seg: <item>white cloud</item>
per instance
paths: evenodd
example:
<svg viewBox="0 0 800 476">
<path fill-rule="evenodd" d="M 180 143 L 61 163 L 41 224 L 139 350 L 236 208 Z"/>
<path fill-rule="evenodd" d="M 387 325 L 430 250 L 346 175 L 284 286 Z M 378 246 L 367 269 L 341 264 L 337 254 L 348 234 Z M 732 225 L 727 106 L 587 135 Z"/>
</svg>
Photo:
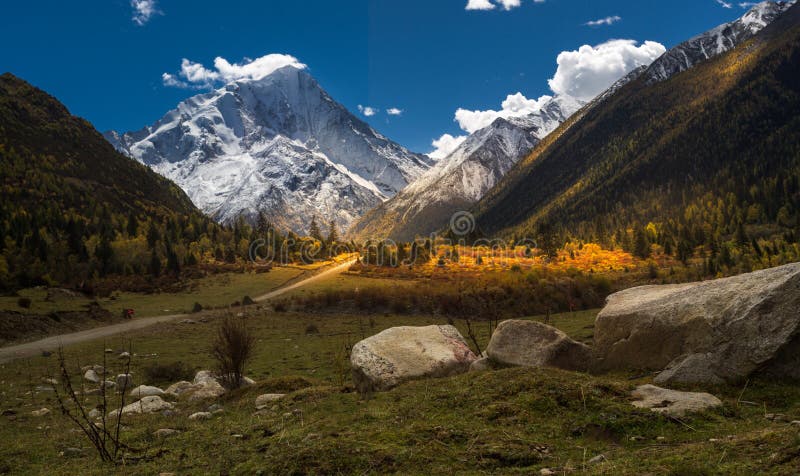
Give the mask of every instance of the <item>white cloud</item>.
<svg viewBox="0 0 800 476">
<path fill-rule="evenodd" d="M 400 116 L 402 115 L 404 111 L 398 108 L 390 108 L 386 110 L 387 114 L 391 116 Z"/>
<path fill-rule="evenodd" d="M 371 117 L 376 115 L 377 114 L 377 110 L 375 108 L 368 106 L 359 105 L 357 106 L 359 111 L 360 112 L 366 117 Z"/>
<path fill-rule="evenodd" d="M 627 73 L 640 66 L 650 64 L 665 52 L 666 48 L 658 42 L 647 41 L 640 45 L 635 40 L 612 40 L 596 46 L 583 45 L 576 51 L 565 51 L 559 54 L 557 59 L 558 67 L 554 77 L 548 81 L 550 88 L 557 94 L 567 95 L 584 100 L 590 100 L 602 92 Z"/>
<path fill-rule="evenodd" d="M 538 99 L 529 99 L 519 92 L 513 95 L 509 95 L 501 104 L 502 110 L 468 110 L 461 108 L 456 111 L 455 116 L 455 120 L 463 130 L 471 134 L 490 125 L 498 118 L 502 118 L 517 117 L 527 115 L 539 111 L 544 104 L 553 97 L 547 95 L 542 96 Z"/>
<path fill-rule="evenodd" d="M 467 136 L 459 136 L 455 137 L 449 134 L 445 134 L 438 139 L 431 142 L 435 150 L 427 155 L 436 160 L 442 159 L 448 156 L 462 143 L 466 140 Z"/>
<path fill-rule="evenodd" d="M 596 26 L 611 25 L 618 22 L 622 20 L 621 16 L 613 15 L 615 16 L 610 16 L 603 18 L 595 20 L 589 21 L 584 25 L 588 26 Z"/>
<path fill-rule="evenodd" d="M 733 7 L 733 4 L 725 1 L 723 0 L 716 0 L 716 2 L 724 8 L 729 9 Z"/>
<path fill-rule="evenodd" d="M 161 14 L 156 5 L 156 0 L 131 0 L 130 4 L 133 9 L 133 16 L 132 18 L 133 22 L 140 26 L 145 25 L 154 15 Z"/>
<path fill-rule="evenodd" d="M 517 7 L 521 6 L 521 0 L 468 0 L 465 10 L 481 10 L 485 11 L 490 10 L 494 10 L 498 6 L 502 7 L 502 9 L 507 11 Z M 532 0 L 536 3 L 544 3 L 545 0 Z"/>
<path fill-rule="evenodd" d="M 260 79 L 285 66 L 292 66 L 298 69 L 305 69 L 306 65 L 300 63 L 298 59 L 290 55 L 276 54 L 269 54 L 253 60 L 247 59 L 241 63 L 231 63 L 223 57 L 215 57 L 213 69 L 206 68 L 203 64 L 194 62 L 184 58 L 181 63 L 181 69 L 178 75 L 163 73 L 162 78 L 164 86 L 206 88 L 211 87 L 220 82 L 228 82 L 243 79 Z"/>
<path fill-rule="evenodd" d="M 665 52 L 666 48 L 657 42 L 647 41 L 641 45 L 633 40 L 613 40 L 596 46 L 584 45 L 576 51 L 565 51 L 558 55 L 557 62 L 558 66 L 553 78 L 548 81 L 551 90 L 557 95 L 568 96 L 585 101 L 591 100 L 609 87 L 616 81 L 637 67 L 650 64 Z M 471 110 L 460 108 L 456 111 L 454 119 L 464 131 L 471 134 L 490 125 L 498 118 L 521 117 L 538 111 L 553 97 L 545 94 L 537 99 L 530 99 L 519 92 L 509 96 L 502 102 L 500 110 Z M 432 153 L 438 157 L 446 151 L 452 149 L 453 140 L 460 139 L 447 135 L 433 143 L 437 150 Z"/>
<path fill-rule="evenodd" d="M 467 7 L 466 5 L 466 10 L 491 10 L 495 8 L 495 5 L 488 0 L 468 0 Z"/>
</svg>

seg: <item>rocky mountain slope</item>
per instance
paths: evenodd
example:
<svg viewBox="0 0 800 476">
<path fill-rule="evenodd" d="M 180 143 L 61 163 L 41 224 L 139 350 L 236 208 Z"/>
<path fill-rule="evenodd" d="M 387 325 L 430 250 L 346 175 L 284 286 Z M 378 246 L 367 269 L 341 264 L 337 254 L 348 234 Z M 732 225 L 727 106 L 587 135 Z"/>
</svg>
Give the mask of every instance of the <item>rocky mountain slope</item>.
<svg viewBox="0 0 800 476">
<path fill-rule="evenodd" d="M 689 69 L 701 62 L 707 60 L 730 50 L 745 41 L 751 38 L 789 9 L 796 1 L 789 2 L 783 1 L 764 1 L 754 6 L 742 17 L 732 22 L 724 24 L 691 39 L 673 48 L 652 64 L 647 73 L 647 82 L 651 83 L 665 80 L 678 73 Z"/>
<path fill-rule="evenodd" d="M 220 222 L 230 222 L 241 216 L 252 219 L 262 210 L 275 225 L 305 233 L 312 217 L 324 220 L 332 219 L 343 229 L 369 209 L 393 196 L 434 164 L 427 156 L 414 154 L 379 134 L 332 99 L 307 71 L 288 66 L 258 80 L 237 80 L 217 90 L 187 99 L 153 125 L 136 132 L 121 134 L 110 132 L 105 135 L 119 150 L 135 158 L 182 187 L 197 206 Z"/>
<path fill-rule="evenodd" d="M 478 226 L 487 233 L 521 236 L 593 239 L 612 246 L 642 243 L 641 256 L 647 256 L 651 242 L 685 259 L 701 244 L 711 251 L 709 266 L 732 261 L 731 254 L 750 250 L 759 260 L 768 252 L 774 254 L 797 240 L 792 231 L 797 223 L 800 138 L 800 6 L 792 6 L 759 33 L 736 48 L 664 81 L 650 84 L 646 77 L 632 82 L 574 122 L 563 126 L 509 173 L 476 207 Z M 769 240 L 766 250 L 758 241 Z M 652 221 L 650 232 L 643 228 Z"/>
<path fill-rule="evenodd" d="M 518 160 L 528 154 L 539 142 L 585 104 L 581 101 L 565 96 L 557 96 L 544 105 L 540 111 L 523 117 L 499 118 L 489 126 L 470 135 L 457 149 L 392 199 L 370 211 L 351 228 L 350 234 L 360 239 L 375 238 L 389 238 L 406 241 L 435 232 L 445 227 L 453 214 L 471 207 L 508 172 Z"/>
</svg>

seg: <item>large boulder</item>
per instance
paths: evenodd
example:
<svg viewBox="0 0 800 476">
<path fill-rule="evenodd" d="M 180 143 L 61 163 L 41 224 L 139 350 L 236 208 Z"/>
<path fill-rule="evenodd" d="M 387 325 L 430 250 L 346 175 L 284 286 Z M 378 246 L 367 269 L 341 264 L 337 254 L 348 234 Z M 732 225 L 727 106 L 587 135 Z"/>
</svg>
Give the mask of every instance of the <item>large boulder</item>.
<svg viewBox="0 0 800 476">
<path fill-rule="evenodd" d="M 408 380 L 451 376 L 467 372 L 472 362 L 477 358 L 456 328 L 449 325 L 423 327 L 399 327 L 391 328 L 357 343 L 353 348 L 351 354 L 352 375 L 357 389 L 363 393 L 375 391 L 386 391 Z"/>
<path fill-rule="evenodd" d="M 736 383 L 757 372 L 778 377 L 800 379 L 800 269 L 800 263 L 788 265 L 729 278 L 691 284 L 637 287 L 610 296 L 606 306 L 597 317 L 594 340 L 594 371 L 631 369 L 663 371 L 656 377 L 656 383 Z"/>
<path fill-rule="evenodd" d="M 544 367 L 550 367 L 576 371 L 587 371 L 590 365 L 591 351 L 589 347 L 573 340 L 560 330 L 539 322 L 524 320 L 508 320 L 500 323 L 494 332 L 486 350 L 488 357 L 492 362 L 505 366 Z"/>
<path fill-rule="evenodd" d="M 227 392 L 227 391 L 219 382 L 211 371 L 202 370 L 197 373 L 191 386 L 183 388 L 179 395 L 186 396 L 191 401 L 205 400 L 218 398 Z"/>
</svg>

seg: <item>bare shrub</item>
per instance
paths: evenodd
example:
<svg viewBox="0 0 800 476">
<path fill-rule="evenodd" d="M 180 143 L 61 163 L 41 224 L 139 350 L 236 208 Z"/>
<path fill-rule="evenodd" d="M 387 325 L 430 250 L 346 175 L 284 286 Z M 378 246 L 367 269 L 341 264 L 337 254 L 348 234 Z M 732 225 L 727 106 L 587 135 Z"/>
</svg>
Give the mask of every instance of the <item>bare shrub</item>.
<svg viewBox="0 0 800 476">
<path fill-rule="evenodd" d="M 219 379 L 224 386 L 230 389 L 240 388 L 243 378 L 243 372 L 246 364 L 252 356 L 255 340 L 247 327 L 244 319 L 228 316 L 221 323 L 211 349 L 212 354 L 217 364 L 217 371 Z"/>
</svg>

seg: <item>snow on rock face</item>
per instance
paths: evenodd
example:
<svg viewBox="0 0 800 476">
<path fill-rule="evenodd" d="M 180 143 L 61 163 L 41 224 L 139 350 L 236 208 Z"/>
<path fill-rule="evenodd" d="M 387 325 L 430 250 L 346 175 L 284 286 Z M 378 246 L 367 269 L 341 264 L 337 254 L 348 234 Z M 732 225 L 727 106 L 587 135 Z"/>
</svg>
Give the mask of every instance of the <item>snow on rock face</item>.
<svg viewBox="0 0 800 476">
<path fill-rule="evenodd" d="M 483 197 L 517 162 L 531 151 L 539 141 L 550 133 L 586 103 L 567 96 L 556 96 L 535 113 L 520 117 L 495 120 L 491 125 L 472 134 L 453 152 L 434 166 L 404 190 L 355 223 L 349 233 L 359 238 L 381 238 L 388 237 L 399 240 L 410 240 L 419 235 L 425 235 L 440 230 L 455 212 L 467 209 Z"/>
<path fill-rule="evenodd" d="M 726 23 L 676 46 L 654 62 L 646 73 L 648 83 L 653 83 L 665 80 L 676 74 L 689 69 L 696 64 L 731 50 L 741 43 L 753 37 L 792 6 L 796 2 L 774 1 L 765 1 L 754 6 L 741 18 L 730 23 Z"/>
<path fill-rule="evenodd" d="M 187 99 L 154 124 L 139 131 L 121 135 L 112 131 L 105 136 L 120 151 L 140 161 L 181 186 L 197 206 L 220 222 L 230 222 L 241 216 L 254 219 L 261 210 L 277 225 L 303 233 L 314 215 L 323 220 L 333 219 L 343 229 L 366 211 L 391 197 L 425 172 L 435 162 L 426 156 L 412 153 L 381 135 L 333 100 L 307 72 L 286 66 L 261 79 L 236 81 L 214 91 Z"/>
</svg>

